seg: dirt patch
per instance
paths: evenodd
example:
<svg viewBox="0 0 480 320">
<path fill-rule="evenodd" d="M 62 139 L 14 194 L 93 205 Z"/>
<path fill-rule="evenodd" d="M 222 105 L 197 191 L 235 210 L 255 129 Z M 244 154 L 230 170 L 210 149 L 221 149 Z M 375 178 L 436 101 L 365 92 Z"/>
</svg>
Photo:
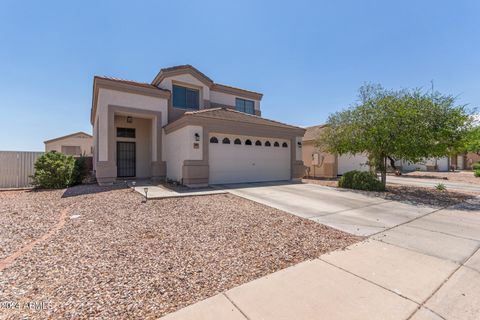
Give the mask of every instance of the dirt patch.
<svg viewBox="0 0 480 320">
<path fill-rule="evenodd" d="M 49 238 L 18 259 L 0 274 L 0 301 L 13 301 L 21 304 L 30 302 L 45 303 L 45 310 L 7 309 L 7 315 L 13 319 L 23 315 L 33 318 L 70 318 L 153 319 L 241 284 L 308 259 L 313 259 L 326 252 L 347 246 L 361 239 L 316 223 L 228 194 L 196 197 L 143 201 L 143 197 L 129 189 L 111 190 L 94 186 L 80 186 L 63 193 L 52 191 L 44 194 L 44 198 L 36 198 L 37 206 L 55 212 L 51 207 L 61 208 L 73 204 L 64 226 Z M 29 207 L 28 205 L 10 205 L 10 201 L 2 202 L 2 213 Z M 26 217 L 43 214 L 41 209 L 18 213 Z M 20 224 L 20 229 L 26 229 L 28 223 Z M 35 222 L 34 218 L 26 219 Z"/>
<path fill-rule="evenodd" d="M 420 204 L 439 208 L 454 205 L 476 197 L 476 195 L 472 193 L 449 191 L 439 191 L 429 188 L 393 185 L 387 185 L 387 191 L 382 196 L 387 199 L 414 204 Z"/>
<path fill-rule="evenodd" d="M 422 172 L 418 171 L 414 172 L 407 173 L 402 175 L 402 177 L 409 178 L 407 177 L 415 178 L 434 179 L 438 179 L 440 184 L 443 182 L 439 180 L 446 180 L 454 182 L 460 182 L 473 184 L 480 185 L 480 177 L 475 177 L 472 171 L 466 171 L 444 172 Z"/>
<path fill-rule="evenodd" d="M 360 193 L 374 197 L 379 197 L 387 199 L 406 203 L 430 206 L 439 208 L 457 204 L 464 201 L 475 198 L 477 194 L 469 192 L 443 191 L 439 191 L 432 188 L 419 187 L 413 186 L 402 186 L 391 184 L 387 184 L 387 192 L 373 192 L 354 190 L 350 191 Z M 303 179 L 303 183 L 309 183 L 332 187 L 338 187 L 338 180 Z"/>
</svg>

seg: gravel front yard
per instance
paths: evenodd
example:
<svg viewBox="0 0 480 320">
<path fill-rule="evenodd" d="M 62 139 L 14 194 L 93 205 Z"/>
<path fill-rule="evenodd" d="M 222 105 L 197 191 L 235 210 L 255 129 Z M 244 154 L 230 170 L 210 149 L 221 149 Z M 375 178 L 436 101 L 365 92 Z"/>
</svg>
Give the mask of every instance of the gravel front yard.
<svg viewBox="0 0 480 320">
<path fill-rule="evenodd" d="M 327 227 L 229 194 L 158 200 L 143 202 L 141 196 L 127 189 L 101 188 L 97 186 L 79 186 L 66 191 L 22 192 L 0 193 L 1 209 L 0 239 L 3 258 L 48 230 L 57 222 L 61 210 L 67 208 L 68 212 L 65 225 L 48 239 L 20 257 L 0 274 L 0 301 L 3 305 L 0 314 L 14 320 L 22 315 L 40 319 L 51 318 L 83 319 L 92 318 L 115 319 L 153 319 L 233 287 L 305 260 L 314 258 L 326 252 L 350 245 L 361 239 Z M 22 310 L 22 303 L 28 302 L 45 303 L 45 310 Z M 9 301 L 20 304 L 20 309 L 6 309 L 4 303 Z"/>
<path fill-rule="evenodd" d="M 64 191 L 60 190 L 58 191 L 39 192 L 17 191 L 4 191 L 0 192 L 0 239 L 1 243 L 0 252 L 0 260 L 6 257 L 26 244 L 46 233 L 56 222 L 63 203 L 59 201 Z"/>
</svg>

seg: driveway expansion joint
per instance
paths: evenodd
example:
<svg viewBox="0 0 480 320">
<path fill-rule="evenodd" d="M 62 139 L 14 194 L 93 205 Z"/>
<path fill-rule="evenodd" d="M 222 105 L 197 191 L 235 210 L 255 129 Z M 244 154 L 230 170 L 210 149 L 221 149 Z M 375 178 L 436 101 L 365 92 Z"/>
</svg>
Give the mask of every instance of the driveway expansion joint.
<svg viewBox="0 0 480 320">
<path fill-rule="evenodd" d="M 420 303 L 412 299 L 392 290 L 372 281 L 372 280 L 367 279 L 352 272 L 334 264 L 319 257 L 318 260 L 319 260 L 332 266 L 336 268 L 352 275 L 360 279 L 370 283 L 385 290 L 395 294 L 396 295 L 400 297 L 410 301 L 416 304 L 416 305 L 420 305 Z M 366 240 L 359 243 L 361 243 L 367 241 L 373 241 L 369 239 Z"/>
<path fill-rule="evenodd" d="M 307 219 L 312 219 L 322 217 L 324 217 L 336 214 L 350 211 L 355 210 L 362 209 L 374 206 L 381 205 L 386 203 L 393 202 L 393 200 L 389 200 L 381 202 L 370 204 L 361 207 L 345 209 L 337 211 L 331 212 L 327 212 L 326 214 L 320 215 L 316 215 L 307 217 Z"/>
<path fill-rule="evenodd" d="M 456 234 L 449 233 L 441 231 L 428 229 L 418 226 L 409 225 L 408 227 L 417 229 L 427 231 L 433 232 L 450 236 L 460 239 L 469 240 L 474 241 L 480 243 L 480 241 L 477 239 L 470 238 L 468 237 L 460 236 Z M 444 209 L 440 209 L 442 210 L 446 209 L 445 207 Z M 410 220 L 413 221 L 415 220 Z"/>
<path fill-rule="evenodd" d="M 242 310 L 240 308 L 228 295 L 227 292 L 223 292 L 222 295 L 238 310 L 247 320 L 251 320 L 251 318 Z"/>
<path fill-rule="evenodd" d="M 404 247 L 400 245 L 388 242 L 381 239 L 371 239 L 373 240 L 381 242 L 387 245 L 389 245 L 393 246 L 397 248 L 404 249 L 424 255 L 434 258 L 440 259 L 443 260 L 448 261 L 454 264 L 458 265 L 462 264 L 459 262 L 454 260 L 443 258 L 445 257 L 437 256 L 418 250 L 414 249 L 415 248 Z M 467 260 L 463 261 L 466 262 L 466 261 Z"/>
<path fill-rule="evenodd" d="M 425 217 L 432 214 L 437 212 L 448 208 L 452 206 L 446 206 L 432 211 L 424 214 L 424 215 L 419 216 L 412 219 L 396 225 L 385 229 L 381 231 L 372 234 L 368 237 L 372 237 L 388 231 L 398 227 L 401 226 L 406 225 L 412 222 Z"/>
<path fill-rule="evenodd" d="M 462 264 L 458 265 L 458 267 L 454 269 L 452 273 L 435 289 L 432 294 L 423 301 L 420 305 L 420 307 L 425 307 L 425 304 L 443 287 L 451 278 L 455 273 L 463 267 L 467 267 L 470 271 L 472 269 L 467 266 L 464 265 L 478 252 L 480 252 L 480 248 L 479 248 L 473 252 Z M 430 309 L 428 309 L 443 319 L 446 319 L 434 311 Z M 413 313 L 407 320 L 411 319 L 411 317 L 416 313 Z"/>
</svg>

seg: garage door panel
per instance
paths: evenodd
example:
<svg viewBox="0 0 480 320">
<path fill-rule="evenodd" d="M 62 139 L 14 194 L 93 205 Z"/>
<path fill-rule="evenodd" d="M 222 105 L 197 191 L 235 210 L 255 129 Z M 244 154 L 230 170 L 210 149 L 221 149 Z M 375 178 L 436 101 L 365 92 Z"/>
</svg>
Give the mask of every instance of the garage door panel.
<svg viewBox="0 0 480 320">
<path fill-rule="evenodd" d="M 252 146 L 216 143 L 210 143 L 209 148 L 209 171 L 211 185 L 212 184 L 251 182 L 290 180 L 290 145 L 288 148 L 278 147 L 265 147 L 262 140 L 262 146 Z"/>
</svg>

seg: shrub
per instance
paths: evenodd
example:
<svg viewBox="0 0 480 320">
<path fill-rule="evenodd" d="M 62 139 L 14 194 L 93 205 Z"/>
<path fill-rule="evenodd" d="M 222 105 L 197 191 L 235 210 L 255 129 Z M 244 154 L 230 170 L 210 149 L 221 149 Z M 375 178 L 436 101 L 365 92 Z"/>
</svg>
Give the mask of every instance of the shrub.
<svg viewBox="0 0 480 320">
<path fill-rule="evenodd" d="M 83 156 L 76 159 L 75 160 L 74 168 L 73 173 L 73 184 L 81 184 L 88 175 L 88 170 L 87 159 Z"/>
<path fill-rule="evenodd" d="M 362 172 L 354 170 L 347 172 L 341 177 L 339 181 L 338 186 L 342 188 L 346 188 L 362 190 L 371 191 L 384 191 L 385 189 L 381 182 L 377 178 L 375 174 L 370 172 Z"/>
<path fill-rule="evenodd" d="M 476 177 L 480 177 L 480 169 L 478 169 L 474 171 L 474 176 Z"/>
<path fill-rule="evenodd" d="M 446 191 L 447 188 L 446 187 L 443 183 L 440 183 L 435 186 L 436 190 L 441 191 Z"/>
<path fill-rule="evenodd" d="M 35 173 L 32 177 L 34 186 L 41 188 L 63 188 L 68 187 L 74 184 L 74 175 L 75 161 L 73 157 L 52 151 L 44 154 L 35 162 Z"/>
<path fill-rule="evenodd" d="M 476 171 L 479 170 L 480 170 L 480 162 L 477 162 L 472 165 L 472 169 Z"/>
</svg>

